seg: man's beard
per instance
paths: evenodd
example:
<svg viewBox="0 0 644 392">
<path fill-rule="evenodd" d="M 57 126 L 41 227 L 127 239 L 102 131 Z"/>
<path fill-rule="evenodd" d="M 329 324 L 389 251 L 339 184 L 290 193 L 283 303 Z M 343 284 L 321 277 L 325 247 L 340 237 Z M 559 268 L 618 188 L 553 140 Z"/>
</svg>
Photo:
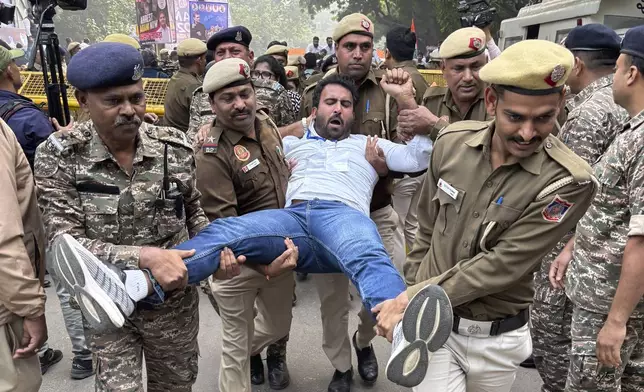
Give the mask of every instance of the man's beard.
<svg viewBox="0 0 644 392">
<path fill-rule="evenodd" d="M 340 137 L 346 134 L 351 127 L 353 123 L 351 120 L 345 122 L 342 118 L 340 114 L 335 114 L 327 118 L 316 117 L 314 123 L 316 132 L 321 136 L 325 138 L 331 138 L 335 139 Z M 333 130 L 330 130 L 330 125 L 340 126 L 341 128 L 337 128 Z"/>
</svg>

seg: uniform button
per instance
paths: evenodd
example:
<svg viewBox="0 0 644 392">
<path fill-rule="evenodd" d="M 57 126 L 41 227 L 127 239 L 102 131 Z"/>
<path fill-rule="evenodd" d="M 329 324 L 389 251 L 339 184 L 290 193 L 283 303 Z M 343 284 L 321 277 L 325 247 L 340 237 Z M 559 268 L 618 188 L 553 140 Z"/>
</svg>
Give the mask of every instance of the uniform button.
<svg viewBox="0 0 644 392">
<path fill-rule="evenodd" d="M 488 181 L 486 184 L 487 187 L 490 188 L 494 185 L 493 184 L 491 181 Z"/>
<path fill-rule="evenodd" d="M 553 146 L 551 142 L 548 141 L 546 144 L 546 148 L 549 149 L 553 147 L 551 146 Z"/>
<path fill-rule="evenodd" d="M 478 212 L 474 212 L 473 214 L 474 218 L 479 218 L 479 213 Z"/>
<path fill-rule="evenodd" d="M 468 242 L 466 241 L 463 242 L 463 247 L 466 248 L 468 247 Z"/>
</svg>

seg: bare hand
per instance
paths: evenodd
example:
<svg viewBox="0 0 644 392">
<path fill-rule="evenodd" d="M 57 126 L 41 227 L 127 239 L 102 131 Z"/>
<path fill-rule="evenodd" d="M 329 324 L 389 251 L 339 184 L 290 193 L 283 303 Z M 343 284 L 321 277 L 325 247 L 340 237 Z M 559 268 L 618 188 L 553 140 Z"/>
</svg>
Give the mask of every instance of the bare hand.
<svg viewBox="0 0 644 392">
<path fill-rule="evenodd" d="M 552 263 L 550 267 L 549 274 L 549 279 L 551 284 L 553 288 L 558 289 L 564 289 L 564 280 L 566 271 L 570 261 L 572 260 L 572 249 L 566 246 L 562 251 L 555 259 Z"/>
<path fill-rule="evenodd" d="M 384 177 L 389 173 L 389 169 L 386 162 L 384 152 L 377 144 L 378 140 L 377 136 L 373 137 L 369 136 L 367 139 L 366 150 L 365 156 L 368 161 L 375 169 L 379 176 Z"/>
<path fill-rule="evenodd" d="M 45 342 L 48 336 L 45 315 L 31 319 L 25 318 L 23 321 L 23 335 L 20 344 L 20 348 L 16 350 L 15 354 L 13 355 L 13 359 L 19 359 L 28 358 L 34 355 L 36 355 L 39 349 Z"/>
<path fill-rule="evenodd" d="M 155 113 L 145 113 L 143 120 L 147 123 L 151 124 L 155 124 L 158 122 L 159 118 Z"/>
<path fill-rule="evenodd" d="M 404 291 L 394 299 L 385 301 L 379 304 L 371 310 L 373 314 L 377 314 L 377 327 L 376 325 L 377 335 L 385 337 L 390 342 L 393 340 L 393 331 L 396 325 L 401 321 L 409 301 L 406 291 Z"/>
<path fill-rule="evenodd" d="M 225 248 L 221 251 L 220 260 L 220 265 L 217 271 L 213 276 L 218 280 L 226 280 L 231 279 L 237 276 L 241 273 L 240 264 L 244 264 L 247 258 L 243 255 L 236 258 L 233 253 L 229 248 Z"/>
<path fill-rule="evenodd" d="M 297 262 L 299 255 L 299 249 L 289 237 L 284 240 L 286 247 L 286 251 L 268 265 L 256 265 L 255 268 L 258 272 L 262 273 L 268 279 L 279 276 L 286 272 L 292 271 L 297 266 Z"/>
<path fill-rule="evenodd" d="M 626 336 L 626 324 L 612 321 L 609 317 L 600 331 L 597 338 L 596 351 L 597 360 L 602 365 L 610 367 L 619 367 L 621 364 L 621 360 L 620 351 Z"/>
<path fill-rule="evenodd" d="M 71 120 L 70 120 L 69 124 L 64 127 L 59 124 L 56 118 L 50 118 L 50 120 L 56 131 L 63 131 L 68 132 L 72 130 L 75 124 L 73 117 L 70 116 Z"/>
<path fill-rule="evenodd" d="M 415 135 L 428 135 L 439 120 L 429 109 L 423 106 L 419 106 L 415 109 L 409 109 L 401 110 L 397 118 L 397 131 L 402 141 L 409 141 Z"/>
<path fill-rule="evenodd" d="M 395 69 L 388 70 L 382 79 L 380 84 L 384 92 L 398 100 L 403 97 L 410 97 L 413 99 L 415 96 L 413 82 L 409 74 L 401 68 L 393 68 Z"/>
<path fill-rule="evenodd" d="M 203 124 L 199 129 L 195 136 L 194 145 L 195 150 L 196 150 L 200 149 L 204 142 L 207 136 L 211 126 L 210 124 Z"/>
<path fill-rule="evenodd" d="M 293 159 L 295 158 L 290 158 L 292 159 L 287 160 L 288 169 L 290 174 L 294 173 L 293 172 L 293 171 L 297 165 L 297 160 Z"/>
<path fill-rule="evenodd" d="M 183 259 L 191 257 L 195 254 L 195 250 L 186 251 L 180 250 L 167 250 L 151 247 L 142 247 L 140 254 L 140 258 L 139 265 L 141 269 L 149 269 L 154 277 L 161 286 L 163 290 L 167 292 L 183 288 L 188 284 L 188 273 Z"/>
<path fill-rule="evenodd" d="M 490 41 L 492 38 L 492 36 L 490 28 L 491 25 L 488 25 L 480 29 L 483 30 L 486 36 L 486 43 Z"/>
</svg>

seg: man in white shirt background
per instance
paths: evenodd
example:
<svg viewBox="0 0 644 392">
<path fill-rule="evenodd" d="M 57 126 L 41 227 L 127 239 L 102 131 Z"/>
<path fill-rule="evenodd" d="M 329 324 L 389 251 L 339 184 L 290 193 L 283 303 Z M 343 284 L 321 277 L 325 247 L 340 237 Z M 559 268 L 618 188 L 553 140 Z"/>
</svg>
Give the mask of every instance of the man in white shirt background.
<svg viewBox="0 0 644 392">
<path fill-rule="evenodd" d="M 314 38 L 313 36 L 313 42 L 307 46 L 306 51 L 306 53 L 312 53 L 316 54 L 320 52 L 323 48 L 319 45 L 319 37 L 315 36 Z"/>
<path fill-rule="evenodd" d="M 332 37 L 327 37 L 326 40 L 326 47 L 325 45 L 322 49 L 326 50 L 327 55 L 334 55 L 335 53 L 335 44 Z"/>
</svg>

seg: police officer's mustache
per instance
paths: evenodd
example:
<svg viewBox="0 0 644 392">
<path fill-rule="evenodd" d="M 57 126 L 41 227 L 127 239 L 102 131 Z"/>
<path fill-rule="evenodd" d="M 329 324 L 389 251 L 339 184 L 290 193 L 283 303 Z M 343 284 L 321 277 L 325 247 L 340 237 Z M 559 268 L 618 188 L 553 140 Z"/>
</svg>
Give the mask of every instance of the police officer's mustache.
<svg viewBox="0 0 644 392">
<path fill-rule="evenodd" d="M 250 111 L 247 109 L 243 109 L 241 110 L 236 110 L 232 113 L 232 117 L 240 116 L 241 115 L 250 115 Z"/>
<path fill-rule="evenodd" d="M 139 126 L 140 126 L 142 122 L 140 118 L 139 117 L 135 115 L 136 116 L 130 117 L 120 116 L 116 118 L 115 127 L 130 125 Z"/>
</svg>

